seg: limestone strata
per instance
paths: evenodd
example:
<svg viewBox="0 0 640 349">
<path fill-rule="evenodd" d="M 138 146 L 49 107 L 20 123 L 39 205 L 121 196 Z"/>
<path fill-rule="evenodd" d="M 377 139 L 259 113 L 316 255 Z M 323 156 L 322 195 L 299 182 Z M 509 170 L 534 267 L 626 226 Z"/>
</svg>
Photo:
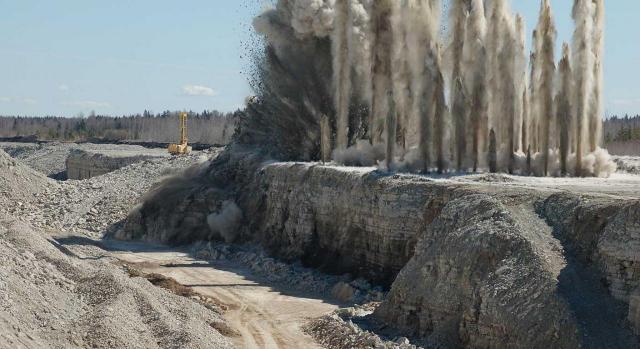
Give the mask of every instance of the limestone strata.
<svg viewBox="0 0 640 349">
<path fill-rule="evenodd" d="M 629 306 L 629 318 L 636 332 L 640 333 L 639 297 L 640 293 L 640 201 L 600 198 L 578 197 L 567 194 L 556 194 L 539 203 L 538 210 L 554 228 L 559 238 L 565 241 L 568 249 L 580 259 L 582 263 L 592 268 L 601 278 L 611 295 L 616 299 Z"/>
<path fill-rule="evenodd" d="M 389 285 L 400 270 L 412 256 L 418 236 L 425 226 L 438 215 L 453 188 L 414 177 L 400 180 L 398 176 L 388 176 L 375 172 L 344 171 L 339 169 L 301 164 L 274 164 L 264 168 L 258 178 L 264 190 L 264 209 L 254 227 L 261 227 L 256 232 L 260 241 L 277 255 L 292 259 L 301 258 L 309 264 L 320 266 L 334 272 L 350 272 L 366 277 L 375 282 Z"/>
<path fill-rule="evenodd" d="M 418 244 L 415 255 L 397 277 L 387 299 L 376 312 L 377 317 L 407 333 L 452 347 L 506 348 L 511 347 L 578 347 L 576 319 L 571 316 L 569 307 L 557 291 L 557 279 L 564 262 L 551 250 L 554 246 L 552 239 L 536 236 L 513 217 L 508 208 L 495 199 L 484 194 L 472 194 L 453 200 L 447 204 L 441 214 L 428 228 Z M 546 254 L 556 255 L 555 258 L 545 258 Z"/>
<path fill-rule="evenodd" d="M 66 160 L 66 170 L 68 179 L 82 180 L 108 173 L 131 164 L 147 160 L 163 156 L 158 154 L 142 154 L 138 152 L 128 152 L 124 151 L 114 152 L 96 152 L 77 149 L 72 149 L 69 154 Z"/>
<path fill-rule="evenodd" d="M 334 273 L 350 273 L 355 276 L 362 276 L 379 284 L 390 285 L 395 276 L 411 257 L 419 234 L 436 216 L 454 188 L 416 177 L 399 180 L 399 176 L 387 176 L 381 173 L 365 171 L 355 172 L 306 164 L 279 163 L 267 165 L 253 171 L 235 164 L 206 175 L 189 175 L 169 180 L 140 207 L 131 213 L 124 231 L 118 235 L 124 238 L 138 238 L 175 244 L 217 237 L 208 229 L 206 216 L 220 208 L 222 200 L 234 199 L 242 209 L 246 223 L 241 239 L 259 242 L 275 255 L 286 260 L 302 259 L 305 264 L 315 266 Z M 222 177 L 231 176 L 242 184 L 236 195 L 220 188 L 222 184 L 202 183 L 206 176 L 222 182 Z"/>
</svg>

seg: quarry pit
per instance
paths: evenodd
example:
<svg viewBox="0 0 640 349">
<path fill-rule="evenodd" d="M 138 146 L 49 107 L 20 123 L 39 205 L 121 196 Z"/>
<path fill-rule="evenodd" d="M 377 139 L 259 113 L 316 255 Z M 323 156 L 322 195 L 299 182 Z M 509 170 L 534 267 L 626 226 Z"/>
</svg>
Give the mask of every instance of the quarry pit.
<svg viewBox="0 0 640 349">
<path fill-rule="evenodd" d="M 176 17 L 195 23 L 201 14 L 223 16 L 222 20 L 198 21 L 205 26 L 155 27 L 152 34 L 134 20 L 125 41 L 116 22 L 71 31 L 62 23 L 43 21 L 39 8 L 7 6 L 19 24 L 6 27 L 18 40 L 6 58 L 10 72 L 1 100 L 5 115 L 58 115 L 42 117 L 0 115 L 0 186 L 0 348 L 264 348 L 273 349 L 640 348 L 640 116 L 620 118 L 639 106 L 630 94 L 633 66 L 624 63 L 605 41 L 623 45 L 634 40 L 631 28 L 605 30 L 607 22 L 624 23 L 614 5 L 603 0 L 577 0 L 558 6 L 550 0 L 540 0 L 539 11 L 508 0 L 274 0 L 266 3 L 243 4 L 231 15 L 231 5 L 201 4 L 198 13 L 187 7 L 129 7 L 117 14 L 153 20 Z M 93 37 L 102 37 L 100 59 L 69 56 L 63 44 L 47 49 L 48 60 L 30 53 L 52 38 L 63 38 L 91 56 Z M 108 8 L 63 11 L 65 18 L 79 15 L 98 24 Z M 143 113 L 109 116 L 142 107 Z M 604 69 L 609 60 L 623 75 Z M 60 58 L 83 63 L 59 65 Z M 242 22 L 240 31 L 227 21 Z M 181 54 L 166 55 L 166 46 Z M 110 92 L 108 86 L 126 86 Z"/>
<path fill-rule="evenodd" d="M 390 173 L 374 168 L 354 168 L 299 162 L 266 162 L 252 152 L 214 149 L 184 157 L 156 157 L 84 180 L 56 181 L 5 155 L 3 196 L 12 201 L 2 204 L 4 236 L 16 236 L 14 231 L 29 231 L 30 241 L 10 239 L 4 253 L 33 250 L 36 240 L 45 262 L 39 269 L 61 258 L 81 269 L 102 268 L 119 276 L 122 264 L 172 278 L 209 299 L 209 306 L 219 318 L 212 330 L 220 334 L 214 347 L 348 347 L 353 346 L 398 348 L 439 347 L 637 347 L 640 318 L 640 275 L 637 270 L 640 235 L 640 176 L 626 171 L 638 160 L 627 157 L 615 160 L 630 164 L 608 178 L 550 178 L 487 174 L 418 175 Z M 31 322 L 30 316 L 14 304 L 0 324 L 8 329 L 2 340 L 27 345 L 66 337 L 57 330 L 26 330 L 35 339 L 31 342 L 12 329 Z M 111 344 L 132 345 L 128 339 L 115 336 L 110 324 L 102 332 L 73 334 L 78 348 L 108 337 Z M 73 322 L 73 310 L 62 307 L 56 315 Z M 14 302 L 16 288 L 0 288 Z M 73 288 L 48 291 L 58 295 L 74 293 Z M 32 184 L 27 191 L 8 188 L 18 188 L 22 180 Z M 161 320 L 171 322 L 172 313 L 163 313 Z M 151 326 L 146 336 L 158 338 Z M 47 303 L 31 305 L 49 310 Z M 78 277 L 67 273 L 73 285 Z M 108 292 L 96 283 L 96 292 Z M 171 331 L 164 340 L 175 340 Z M 203 343 L 192 337 L 188 343 Z"/>
</svg>

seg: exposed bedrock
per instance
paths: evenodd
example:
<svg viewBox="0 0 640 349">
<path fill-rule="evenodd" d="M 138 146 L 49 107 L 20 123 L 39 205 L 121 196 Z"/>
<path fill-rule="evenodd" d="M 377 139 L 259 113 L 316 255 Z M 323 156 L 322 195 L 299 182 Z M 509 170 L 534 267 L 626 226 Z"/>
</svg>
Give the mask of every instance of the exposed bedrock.
<svg viewBox="0 0 640 349">
<path fill-rule="evenodd" d="M 608 293 L 615 299 L 629 308 L 628 317 L 636 333 L 640 335 L 640 200 L 629 201 L 612 199 L 577 197 L 565 194 L 555 194 L 537 204 L 537 209 L 553 227 L 557 238 L 565 242 L 567 249 L 579 264 L 590 270 L 590 275 L 599 277 L 599 279 L 594 279 L 608 289 Z"/>
<path fill-rule="evenodd" d="M 147 149 L 140 147 L 141 151 L 112 150 L 114 151 L 100 150 L 95 151 L 76 149 L 71 150 L 65 161 L 67 178 L 70 179 L 81 180 L 105 174 L 135 163 L 151 159 L 168 156 L 164 150 L 157 150 Z"/>
<path fill-rule="evenodd" d="M 625 322 L 626 307 L 608 294 L 600 279 L 598 272 L 579 262 L 553 235 L 542 219 L 533 213 L 528 203 L 519 205 L 484 194 L 472 194 L 450 201 L 419 240 L 415 255 L 397 277 L 386 300 L 376 312 L 376 317 L 408 334 L 450 347 L 504 348 L 509 347 L 532 348 L 545 347 L 568 348 L 582 347 L 605 348 L 637 347 L 637 339 L 630 333 Z"/>
<path fill-rule="evenodd" d="M 204 239 L 223 238 L 210 225 L 210 216 L 220 212 L 228 199 L 236 202 L 242 210 L 245 224 L 239 228 L 237 239 L 258 242 L 275 255 L 286 260 L 301 260 L 305 263 L 333 273 L 349 273 L 366 278 L 378 284 L 390 285 L 396 275 L 412 256 L 418 235 L 426 225 L 436 217 L 447 199 L 456 189 L 415 177 L 406 177 L 400 181 L 398 176 L 388 176 L 378 172 L 362 171 L 345 171 L 337 168 L 291 163 L 276 163 L 258 167 L 244 158 L 245 165 L 233 161 L 204 175 L 198 175 L 202 170 L 193 169 L 183 178 L 170 180 L 156 192 L 152 193 L 142 206 L 132 212 L 121 237 L 142 239 L 178 244 Z M 228 182 L 234 183 L 235 190 L 229 190 Z"/>
<path fill-rule="evenodd" d="M 264 190 L 264 204 L 261 219 L 251 226 L 261 243 L 276 254 L 291 259 L 300 258 L 308 264 L 319 266 L 328 271 L 341 273 L 349 272 L 365 277 L 374 282 L 390 285 L 396 275 L 412 256 L 418 236 L 425 226 L 438 216 L 443 205 L 454 192 L 454 188 L 443 185 L 438 185 L 416 178 L 405 178 L 401 181 L 398 176 L 386 176 L 377 172 L 353 172 L 327 167 L 318 167 L 306 164 L 274 164 L 263 168 L 258 178 Z"/>
<path fill-rule="evenodd" d="M 449 202 L 440 215 L 428 228 L 418 244 L 416 254 L 398 276 L 392 287 L 387 300 L 376 312 L 377 317 L 414 336 L 425 337 L 449 347 L 578 347 L 576 324 L 570 313 L 569 308 L 557 292 L 556 281 L 564 263 L 556 243 L 550 238 L 525 229 L 499 201 L 484 194 L 473 194 Z"/>
<path fill-rule="evenodd" d="M 445 347 L 560 347 L 637 347 L 638 343 L 628 324 L 640 321 L 640 293 L 635 269 L 640 219 L 638 201 L 547 190 L 529 189 L 510 185 L 433 179 L 417 176 L 390 175 L 369 169 L 351 169 L 299 163 L 262 163 L 259 157 L 248 153 L 227 151 L 209 165 L 191 169 L 182 176 L 168 179 L 148 195 L 140 206 L 131 213 L 124 229 L 116 237 L 180 244 L 209 239 L 260 243 L 275 256 L 288 260 L 302 260 L 306 265 L 337 273 L 350 273 L 390 287 L 389 295 L 373 316 L 405 335 L 424 339 Z"/>
</svg>

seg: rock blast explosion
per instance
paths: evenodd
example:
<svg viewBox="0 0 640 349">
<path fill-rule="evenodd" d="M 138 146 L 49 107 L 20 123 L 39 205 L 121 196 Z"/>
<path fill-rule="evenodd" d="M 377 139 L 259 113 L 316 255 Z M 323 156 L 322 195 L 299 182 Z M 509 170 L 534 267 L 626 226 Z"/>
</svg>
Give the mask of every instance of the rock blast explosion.
<svg viewBox="0 0 640 349">
<path fill-rule="evenodd" d="M 351 166 L 378 166 L 391 170 L 430 173 L 489 171 L 541 176 L 589 176 L 608 177 L 617 168 L 602 145 L 602 86 L 604 27 L 604 0 L 574 0 L 572 15 L 575 26 L 572 45 L 564 42 L 561 62 L 555 60 L 556 30 L 550 0 L 542 0 L 538 23 L 533 32 L 528 72 L 524 19 L 510 10 L 509 0 L 420 0 L 279 0 L 273 9 L 267 10 L 254 20 L 254 27 L 266 42 L 266 49 L 257 54 L 252 84 L 257 96 L 251 100 L 241 124 L 241 142 L 261 145 L 276 158 L 284 160 L 332 160 L 336 163 Z"/>
</svg>

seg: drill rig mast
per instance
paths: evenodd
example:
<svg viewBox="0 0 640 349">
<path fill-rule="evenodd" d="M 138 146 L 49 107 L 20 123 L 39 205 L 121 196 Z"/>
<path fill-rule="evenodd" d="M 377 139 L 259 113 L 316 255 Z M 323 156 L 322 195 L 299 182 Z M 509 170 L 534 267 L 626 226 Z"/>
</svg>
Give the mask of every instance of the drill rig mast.
<svg viewBox="0 0 640 349">
<path fill-rule="evenodd" d="M 187 113 L 183 112 L 180 115 L 180 144 L 170 144 L 168 148 L 169 153 L 176 155 L 186 154 L 191 153 L 192 147 L 188 146 L 187 121 Z"/>
</svg>

